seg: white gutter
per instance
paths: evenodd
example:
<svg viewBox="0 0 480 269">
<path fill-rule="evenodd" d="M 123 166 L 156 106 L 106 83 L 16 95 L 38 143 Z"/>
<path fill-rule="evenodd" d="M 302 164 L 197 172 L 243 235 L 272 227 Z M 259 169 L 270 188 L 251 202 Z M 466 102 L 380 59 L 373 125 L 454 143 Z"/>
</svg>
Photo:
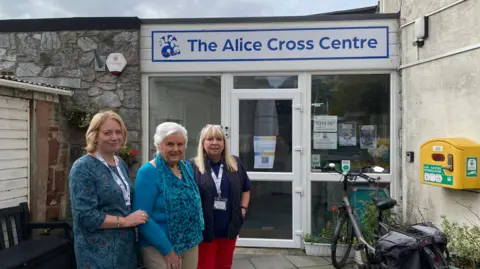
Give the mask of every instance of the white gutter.
<svg viewBox="0 0 480 269">
<path fill-rule="evenodd" d="M 460 0 L 451 4 L 439 9 L 425 15 L 425 17 L 428 17 L 440 12 L 447 9 L 459 4 L 468 0 Z M 406 23 L 400 26 L 400 28 L 403 28 L 414 23 L 416 21 L 412 21 L 407 23 Z"/>
<path fill-rule="evenodd" d="M 52 94 L 68 96 L 72 96 L 74 92 L 69 90 L 58 89 L 49 87 L 22 82 L 15 81 L 11 80 L 3 79 L 0 78 L 0 85 L 2 86 L 20 89 L 29 90 L 37 92 L 40 92 Z"/>
</svg>

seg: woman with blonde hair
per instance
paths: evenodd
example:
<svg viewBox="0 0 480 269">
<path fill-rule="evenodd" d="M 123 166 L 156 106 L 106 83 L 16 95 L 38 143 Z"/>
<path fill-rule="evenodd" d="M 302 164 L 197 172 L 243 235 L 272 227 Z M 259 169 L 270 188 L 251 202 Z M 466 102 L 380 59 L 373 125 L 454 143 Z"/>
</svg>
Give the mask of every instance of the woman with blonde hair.
<svg viewBox="0 0 480 269">
<path fill-rule="evenodd" d="M 200 134 L 200 140 L 196 157 L 190 161 L 193 167 L 195 175 L 195 180 L 200 190 L 205 227 L 203 233 L 203 241 L 199 247 L 199 258 L 198 269 L 222 269 L 231 268 L 236 241 L 248 209 L 251 185 L 245 169 L 239 158 L 230 154 L 226 138 L 221 126 L 217 125 L 205 125 Z"/>
<path fill-rule="evenodd" d="M 112 111 L 102 111 L 93 116 L 86 134 L 86 148 L 87 154 L 76 160 L 72 166 L 69 176 L 69 183 L 73 220 L 74 244 L 77 268 L 106 269 L 120 268 L 125 269 L 136 269 L 137 263 L 135 244 L 135 226 L 148 222 L 148 217 L 144 211 L 139 210 L 132 213 L 131 209 L 133 194 L 133 186 L 128 176 L 128 170 L 123 160 L 114 154 L 126 145 L 127 131 L 125 125 L 119 115 Z"/>
</svg>

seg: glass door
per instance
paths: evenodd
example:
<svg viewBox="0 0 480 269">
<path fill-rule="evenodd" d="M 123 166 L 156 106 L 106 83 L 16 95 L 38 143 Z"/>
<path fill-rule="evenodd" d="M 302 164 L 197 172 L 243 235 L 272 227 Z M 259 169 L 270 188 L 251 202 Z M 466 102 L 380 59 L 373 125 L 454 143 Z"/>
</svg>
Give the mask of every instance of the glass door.
<svg viewBox="0 0 480 269">
<path fill-rule="evenodd" d="M 300 247 L 301 236 L 301 197 L 303 193 L 300 166 L 300 160 L 303 148 L 300 136 L 302 128 L 301 123 L 301 93 L 296 89 L 234 89 L 231 93 L 231 134 L 231 146 L 233 154 L 238 155 L 245 167 L 253 185 L 248 212 L 236 246 L 296 248 Z"/>
</svg>

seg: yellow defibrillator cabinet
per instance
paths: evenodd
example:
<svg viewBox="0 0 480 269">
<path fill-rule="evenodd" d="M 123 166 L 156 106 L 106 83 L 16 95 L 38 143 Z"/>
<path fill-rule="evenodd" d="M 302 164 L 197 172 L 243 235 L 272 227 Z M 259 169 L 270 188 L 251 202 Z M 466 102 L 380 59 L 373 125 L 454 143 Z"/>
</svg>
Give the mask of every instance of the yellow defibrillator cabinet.
<svg viewBox="0 0 480 269">
<path fill-rule="evenodd" d="M 480 144 L 465 138 L 439 138 L 430 140 L 421 145 L 420 150 L 420 173 L 421 183 L 459 190 L 464 189 L 480 189 L 480 180 L 478 170 L 478 163 L 480 156 Z"/>
</svg>

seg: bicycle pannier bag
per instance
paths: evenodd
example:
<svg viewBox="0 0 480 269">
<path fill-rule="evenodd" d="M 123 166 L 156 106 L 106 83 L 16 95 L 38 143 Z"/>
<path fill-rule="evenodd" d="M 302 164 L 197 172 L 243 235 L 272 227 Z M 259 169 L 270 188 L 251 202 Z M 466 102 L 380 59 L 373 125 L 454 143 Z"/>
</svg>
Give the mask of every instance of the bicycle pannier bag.
<svg viewBox="0 0 480 269">
<path fill-rule="evenodd" d="M 431 223 L 429 222 L 425 222 L 427 223 L 415 224 L 410 227 L 425 234 L 433 237 L 434 239 L 435 244 L 437 245 L 439 249 L 442 253 L 446 251 L 447 242 L 447 238 L 445 234 L 441 232 L 438 228 Z"/>
<path fill-rule="evenodd" d="M 376 244 L 376 251 L 377 259 L 386 265 L 391 269 L 421 269 L 420 262 L 420 254 L 416 238 L 411 237 L 407 235 L 393 231 L 391 231 L 380 238 Z"/>
</svg>

